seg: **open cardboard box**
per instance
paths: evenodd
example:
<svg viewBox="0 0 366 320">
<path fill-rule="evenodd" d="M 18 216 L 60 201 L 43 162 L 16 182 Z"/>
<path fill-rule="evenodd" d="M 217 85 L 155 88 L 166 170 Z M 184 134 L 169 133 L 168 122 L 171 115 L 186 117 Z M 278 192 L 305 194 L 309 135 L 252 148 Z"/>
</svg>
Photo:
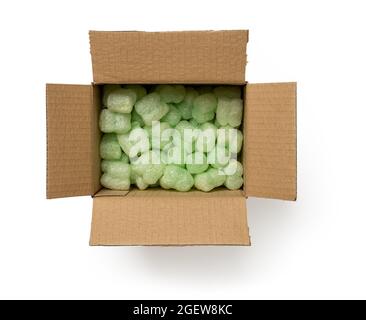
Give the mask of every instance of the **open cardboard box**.
<svg viewBox="0 0 366 320">
<path fill-rule="evenodd" d="M 290 200 L 296 200 L 296 83 L 248 84 L 245 79 L 246 47 L 248 40 L 248 30 L 230 31 L 150 32 L 90 32 L 90 40 L 94 82 L 90 85 L 47 85 L 47 198 L 89 195 L 93 196 L 93 215 L 90 245 L 251 245 L 247 221 L 246 200 L 249 196 Z M 99 183 L 100 173 L 99 145 L 101 135 L 98 125 L 98 119 L 101 106 L 101 85 L 106 83 L 123 84 L 150 84 L 171 83 L 194 84 L 222 84 L 239 85 L 243 87 L 244 115 L 243 127 L 244 143 L 242 162 L 245 170 L 244 189 L 233 191 L 221 189 L 206 193 L 194 190 L 184 193 L 159 189 L 137 190 L 122 192 L 103 189 Z"/>
</svg>

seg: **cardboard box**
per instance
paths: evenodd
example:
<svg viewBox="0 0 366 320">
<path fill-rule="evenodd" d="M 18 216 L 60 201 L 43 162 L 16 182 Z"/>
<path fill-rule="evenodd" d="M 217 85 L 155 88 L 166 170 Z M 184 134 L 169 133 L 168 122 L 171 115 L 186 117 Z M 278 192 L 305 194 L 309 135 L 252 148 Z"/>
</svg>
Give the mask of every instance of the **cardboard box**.
<svg viewBox="0 0 366 320">
<path fill-rule="evenodd" d="M 290 200 L 296 200 L 296 83 L 248 84 L 245 79 L 246 47 L 248 40 L 248 30 L 228 31 L 156 32 L 89 32 L 94 82 L 90 85 L 65 85 L 47 84 L 47 198 L 91 195 L 93 200 L 93 214 L 90 245 L 251 245 L 247 221 L 246 200 L 249 196 Z M 229 84 L 242 86 L 244 99 L 244 150 L 242 160 L 245 170 L 245 186 L 242 190 L 233 191 L 222 189 L 206 193 L 193 190 L 185 193 L 155 189 L 142 191 L 134 189 L 124 192 L 102 189 L 99 182 L 100 174 L 99 142 L 101 134 L 98 127 L 98 119 L 101 106 L 101 85 L 107 83 L 130 84 L 134 83 L 147 84 L 170 83 L 195 84 Z"/>
</svg>

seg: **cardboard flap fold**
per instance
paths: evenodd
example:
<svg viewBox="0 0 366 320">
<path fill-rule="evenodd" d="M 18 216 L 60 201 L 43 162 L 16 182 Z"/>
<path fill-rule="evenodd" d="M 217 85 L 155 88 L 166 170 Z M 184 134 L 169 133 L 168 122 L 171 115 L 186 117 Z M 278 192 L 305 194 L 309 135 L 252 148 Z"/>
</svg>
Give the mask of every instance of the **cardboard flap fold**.
<svg viewBox="0 0 366 320">
<path fill-rule="evenodd" d="M 93 123 L 92 86 L 88 85 L 65 85 L 47 84 L 46 90 L 47 116 L 47 198 L 54 198 L 71 196 L 88 195 L 93 192 L 93 166 L 92 155 L 95 150 L 92 139 L 93 129 L 96 125 Z"/>
<path fill-rule="evenodd" d="M 245 188 L 246 196 L 252 196 L 290 200 L 295 200 L 297 192 L 296 135 L 296 83 L 269 83 L 267 84 L 249 84 L 246 86 L 245 99 L 245 122 L 244 126 L 245 134 L 245 154 L 246 184 Z"/>
<path fill-rule="evenodd" d="M 250 241 L 246 213 L 246 200 L 241 191 L 234 191 L 222 190 L 206 193 L 195 191 L 184 193 L 155 189 L 142 191 L 136 190 L 130 191 L 127 195 L 121 196 L 93 197 L 93 217 L 90 244 L 95 245 L 220 245 L 250 245 Z"/>
<path fill-rule="evenodd" d="M 93 70 L 94 83 L 207 83 L 243 84 L 245 80 L 246 54 L 246 46 L 248 39 L 248 30 L 236 30 L 234 31 L 197 31 L 175 32 L 115 32 L 89 31 Z"/>
</svg>

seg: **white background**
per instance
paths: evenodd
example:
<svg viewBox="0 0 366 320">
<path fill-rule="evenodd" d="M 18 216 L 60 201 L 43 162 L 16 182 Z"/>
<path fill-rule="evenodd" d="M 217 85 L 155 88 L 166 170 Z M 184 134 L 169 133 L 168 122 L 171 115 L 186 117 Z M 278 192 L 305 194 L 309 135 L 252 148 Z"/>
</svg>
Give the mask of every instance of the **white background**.
<svg viewBox="0 0 366 320">
<path fill-rule="evenodd" d="M 0 298 L 209 298 L 280 298 L 366 298 L 366 252 L 365 163 L 366 114 L 365 93 L 366 25 L 364 1 L 190 1 L 26 1 L 13 0 L 0 3 L 0 48 L 1 136 L 3 140 L 1 151 L 0 218 Z M 92 248 L 88 246 L 92 200 L 88 197 L 54 200 L 45 200 L 46 125 L 45 120 L 45 82 L 89 84 L 92 80 L 88 29 L 101 30 L 149 30 L 250 29 L 247 78 L 251 82 L 298 81 L 298 202 L 290 202 L 256 199 L 248 199 L 249 220 L 253 244 L 252 248 L 220 247 L 150 248 L 146 247 Z"/>
</svg>

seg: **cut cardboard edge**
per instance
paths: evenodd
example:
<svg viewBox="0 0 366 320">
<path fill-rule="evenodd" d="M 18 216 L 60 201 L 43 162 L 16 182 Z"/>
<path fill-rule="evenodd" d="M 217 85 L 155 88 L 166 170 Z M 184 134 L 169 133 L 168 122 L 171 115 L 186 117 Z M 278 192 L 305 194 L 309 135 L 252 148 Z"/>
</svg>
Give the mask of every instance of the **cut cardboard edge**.
<svg viewBox="0 0 366 320">
<path fill-rule="evenodd" d="M 247 34 L 247 39 L 249 39 L 249 30 L 247 29 L 221 29 L 215 30 L 211 29 L 203 30 L 176 30 L 160 31 L 156 31 L 136 30 L 100 30 L 90 29 L 89 32 L 89 36 L 91 32 L 92 33 L 99 33 L 97 32 L 106 33 L 149 33 L 147 34 L 155 33 L 159 33 L 157 34 L 164 33 L 176 33 L 205 32 L 209 33 L 226 32 L 246 32 Z"/>
<path fill-rule="evenodd" d="M 100 179 L 101 173 L 101 167 L 100 150 L 99 152 L 101 138 L 102 134 L 99 127 L 99 118 L 101 110 L 102 94 L 102 88 L 97 86 L 92 83 L 92 99 L 91 122 L 91 134 L 92 138 L 91 155 L 92 172 L 91 189 L 91 195 L 95 194 L 99 190 L 101 189 Z"/>
<path fill-rule="evenodd" d="M 117 82 L 115 81 L 102 81 L 100 82 L 96 81 L 92 81 L 93 86 L 94 85 L 116 84 L 130 84 L 149 85 L 170 84 L 180 84 L 190 86 L 188 85 L 206 86 L 204 85 L 213 86 L 223 86 L 227 85 L 238 86 L 243 86 L 247 84 L 248 82 L 244 80 L 242 82 L 242 80 L 235 82 L 223 82 L 217 81 L 213 82 L 191 81 L 181 80 L 177 80 L 173 82 L 171 81 L 160 80 L 152 81 L 151 80 L 145 81 L 146 80 L 142 81 L 135 80 L 133 81 L 128 81 L 130 82 L 122 81 Z"/>
<path fill-rule="evenodd" d="M 101 189 L 92 196 L 95 197 L 106 197 L 121 196 L 125 196 L 130 192 L 129 190 L 125 191 L 117 190 L 112 190 L 104 188 Z"/>
<path fill-rule="evenodd" d="M 92 247 L 203 247 L 201 246 L 208 247 L 242 247 L 248 247 L 252 246 L 252 245 L 251 241 L 250 236 L 248 242 L 242 243 L 223 244 L 219 243 L 178 243 L 166 244 L 156 243 L 132 244 L 134 243 L 128 244 L 98 244 L 92 243 L 91 238 L 89 241 L 89 246 Z"/>
<path fill-rule="evenodd" d="M 223 187 L 215 189 L 209 192 L 205 192 L 195 189 L 185 192 L 181 192 L 173 190 L 166 190 L 159 187 L 146 189 L 147 190 L 140 190 L 133 186 L 130 190 L 113 190 L 105 188 L 102 188 L 95 193 L 92 197 L 94 198 L 101 197 L 122 197 L 126 196 L 130 194 L 131 197 L 157 197 L 163 198 L 168 197 L 202 197 L 206 198 L 219 197 L 241 197 L 246 198 L 246 196 L 242 189 L 234 190 L 230 190 Z"/>
</svg>

